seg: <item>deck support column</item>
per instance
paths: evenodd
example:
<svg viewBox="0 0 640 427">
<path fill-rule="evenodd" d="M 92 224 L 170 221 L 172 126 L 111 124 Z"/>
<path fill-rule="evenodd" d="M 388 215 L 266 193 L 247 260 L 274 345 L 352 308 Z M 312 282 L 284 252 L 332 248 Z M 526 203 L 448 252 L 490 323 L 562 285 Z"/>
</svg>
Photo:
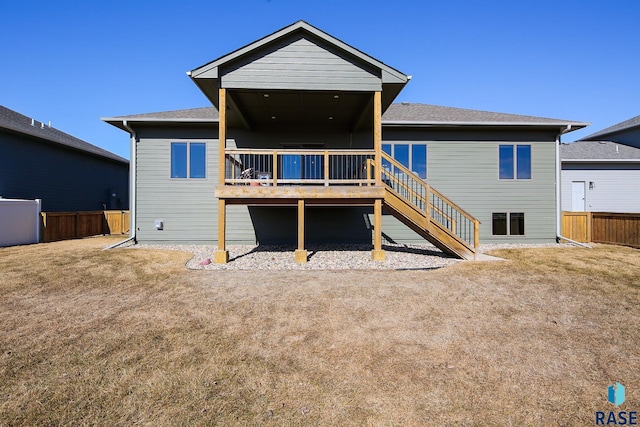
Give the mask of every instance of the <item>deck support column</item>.
<svg viewBox="0 0 640 427">
<path fill-rule="evenodd" d="M 218 179 L 220 187 L 225 185 L 225 177 L 226 157 L 225 153 L 226 147 L 226 130 L 227 126 L 226 115 L 226 89 L 220 87 L 219 92 L 219 144 Z M 224 199 L 218 199 L 218 250 L 214 252 L 214 262 L 218 264 L 223 264 L 228 262 L 229 258 L 229 254 L 226 248 L 225 236 L 226 220 L 226 203 Z"/>
<path fill-rule="evenodd" d="M 224 264 L 228 262 L 229 258 L 229 253 L 226 249 L 226 203 L 224 199 L 218 199 L 218 249 L 214 253 L 214 262 L 217 264 Z"/>
<path fill-rule="evenodd" d="M 305 202 L 304 199 L 298 200 L 298 246 L 295 252 L 295 263 L 307 263 L 307 252 L 305 248 L 305 239 L 304 235 L 305 227 Z"/>
<path fill-rule="evenodd" d="M 386 257 L 385 252 L 382 248 L 382 233 L 381 229 L 382 215 L 382 199 L 376 199 L 374 203 L 374 248 L 372 252 L 372 260 L 377 261 L 384 261 Z"/>
<path fill-rule="evenodd" d="M 375 186 L 382 186 L 382 109 L 381 92 L 377 90 L 374 94 L 374 103 L 373 132 L 375 157 L 374 161 L 375 165 L 374 169 L 375 173 Z"/>
<path fill-rule="evenodd" d="M 381 92 L 377 90 L 374 94 L 373 113 L 374 113 L 373 122 L 373 131 L 375 158 L 375 186 L 382 186 L 382 109 Z M 385 252 L 382 248 L 382 232 L 381 228 L 382 216 L 382 199 L 376 199 L 374 203 L 374 248 L 372 252 L 372 260 L 377 261 L 385 261 Z"/>
</svg>

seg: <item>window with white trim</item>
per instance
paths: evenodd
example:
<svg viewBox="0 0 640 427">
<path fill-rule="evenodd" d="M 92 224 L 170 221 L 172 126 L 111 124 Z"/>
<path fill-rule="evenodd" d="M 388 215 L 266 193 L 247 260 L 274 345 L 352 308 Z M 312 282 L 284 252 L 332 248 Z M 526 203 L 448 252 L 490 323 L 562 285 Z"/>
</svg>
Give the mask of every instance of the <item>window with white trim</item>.
<svg viewBox="0 0 640 427">
<path fill-rule="evenodd" d="M 392 144 L 382 144 L 382 150 L 388 154 L 401 164 L 423 179 L 427 179 L 427 145 L 423 143 L 415 143 L 411 144 L 407 143 L 396 143 Z M 385 166 L 385 162 L 383 160 L 383 167 Z"/>
<path fill-rule="evenodd" d="M 499 179 L 504 180 L 528 180 L 532 178 L 531 167 L 531 145 L 512 145 L 501 144 L 499 147 Z"/>
<path fill-rule="evenodd" d="M 182 142 L 171 142 L 171 178 L 178 178 L 201 179 L 206 178 L 206 143 Z"/>
</svg>

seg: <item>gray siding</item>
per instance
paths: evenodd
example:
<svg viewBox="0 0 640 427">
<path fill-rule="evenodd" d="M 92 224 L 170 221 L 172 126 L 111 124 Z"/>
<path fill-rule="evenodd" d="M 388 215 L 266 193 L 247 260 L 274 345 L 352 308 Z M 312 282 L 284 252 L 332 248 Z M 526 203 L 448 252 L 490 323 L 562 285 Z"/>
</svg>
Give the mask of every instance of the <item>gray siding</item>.
<svg viewBox="0 0 640 427">
<path fill-rule="evenodd" d="M 586 185 L 585 193 L 587 210 L 595 212 L 620 212 L 625 213 L 640 212 L 640 164 L 629 164 L 625 165 L 619 164 L 563 164 L 561 193 L 562 211 L 572 211 L 572 181 L 584 181 Z M 596 187 L 589 189 L 589 182 L 593 182 Z"/>
<path fill-rule="evenodd" d="M 555 175 L 555 142 L 546 140 L 549 136 L 542 134 L 534 135 L 522 133 L 518 136 L 498 133 L 475 134 L 478 140 L 456 141 L 453 137 L 468 136 L 455 133 L 449 136 L 443 133 L 393 131 L 385 134 L 384 143 L 404 143 L 427 142 L 427 180 L 432 186 L 481 221 L 480 232 L 481 243 L 516 242 L 551 242 L 555 240 L 556 226 Z M 532 180 L 499 180 L 498 175 L 498 145 L 514 143 L 516 139 L 532 146 Z M 492 216 L 493 212 L 525 212 L 525 236 L 492 236 Z M 422 241 L 420 237 L 388 214 L 384 219 L 383 232 L 392 240 L 405 243 Z M 446 141 L 432 140 L 434 135 Z M 537 137 L 543 141 L 534 141 Z"/>
<path fill-rule="evenodd" d="M 481 221 L 481 242 L 551 242 L 555 240 L 556 220 L 555 179 L 555 136 L 544 133 L 480 132 L 465 133 L 398 130 L 386 130 L 384 143 L 423 142 L 427 143 L 428 181 L 437 189 Z M 141 140 L 138 144 L 138 237 L 139 241 L 215 243 L 217 236 L 217 201 L 213 196 L 217 181 L 217 129 L 199 130 L 157 129 L 140 132 Z M 295 244 L 295 208 L 279 208 L 227 206 L 227 238 L 229 244 L 281 243 Z M 358 243 L 371 242 L 371 208 L 307 208 L 307 242 L 345 242 Z M 228 146 L 264 148 L 280 147 L 283 142 L 322 143 L 328 148 L 370 148 L 372 139 L 367 133 L 353 135 L 345 134 L 288 132 L 259 134 L 230 129 Z M 169 178 L 170 158 L 170 143 L 175 141 L 207 142 L 207 180 L 173 180 Z M 532 144 L 532 179 L 520 181 L 498 180 L 498 145 L 515 141 Z M 492 212 L 525 212 L 525 236 L 492 236 L 491 217 Z M 386 241 L 401 243 L 423 243 L 423 239 L 389 215 L 384 215 L 382 232 Z M 159 232 L 154 229 L 155 219 L 164 219 L 165 229 Z M 475 140 L 463 141 L 473 135 L 477 136 Z"/>
<path fill-rule="evenodd" d="M 128 165 L 123 163 L 74 150 L 28 136 L 4 132 L 0 132 L 0 194 L 3 198 L 42 199 L 42 212 L 49 212 L 102 210 L 104 205 L 109 209 L 128 209 Z"/>
<path fill-rule="evenodd" d="M 214 192 L 217 181 L 217 141 L 210 138 L 203 138 L 206 134 L 198 134 L 196 138 L 177 138 L 179 131 L 173 130 L 155 130 L 151 132 L 140 131 L 140 140 L 137 144 L 137 179 L 136 232 L 138 240 L 142 242 L 193 242 L 208 243 L 216 240 L 217 226 L 217 202 L 214 196 Z M 171 142 L 207 142 L 207 179 L 170 179 Z M 155 230 L 155 220 L 163 220 L 164 230 Z M 159 137 L 163 132 L 167 137 Z"/>
<path fill-rule="evenodd" d="M 376 74 L 371 70 L 367 70 L 346 58 L 330 47 L 322 45 L 308 38 L 293 38 L 289 38 L 285 41 L 275 46 L 265 54 L 261 51 L 258 56 L 254 55 L 235 63 L 231 68 L 227 67 L 221 71 L 221 77 L 222 87 L 243 89 L 322 90 L 369 91 L 381 91 L 381 76 Z"/>
</svg>

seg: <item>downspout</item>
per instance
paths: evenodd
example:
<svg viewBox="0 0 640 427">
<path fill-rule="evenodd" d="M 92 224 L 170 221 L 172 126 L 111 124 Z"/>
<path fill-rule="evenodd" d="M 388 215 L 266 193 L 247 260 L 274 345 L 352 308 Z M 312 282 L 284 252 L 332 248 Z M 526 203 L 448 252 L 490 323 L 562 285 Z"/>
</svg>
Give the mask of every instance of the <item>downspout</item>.
<svg viewBox="0 0 640 427">
<path fill-rule="evenodd" d="M 128 125 L 127 120 L 123 120 L 122 125 L 130 134 L 130 182 L 129 197 L 130 201 L 129 205 L 130 217 L 130 237 L 113 245 L 107 246 L 104 250 L 112 249 L 122 245 L 131 241 L 135 242 L 136 236 L 136 139 L 137 137 L 135 131 Z"/>
<path fill-rule="evenodd" d="M 561 198 L 561 164 L 560 153 L 561 135 L 570 131 L 573 125 L 567 125 L 566 128 L 559 133 L 556 138 L 556 240 L 559 244 L 562 241 L 566 241 L 574 245 L 581 246 L 581 247 L 590 248 L 590 246 L 573 240 L 566 237 L 562 236 L 562 221 Z"/>
</svg>

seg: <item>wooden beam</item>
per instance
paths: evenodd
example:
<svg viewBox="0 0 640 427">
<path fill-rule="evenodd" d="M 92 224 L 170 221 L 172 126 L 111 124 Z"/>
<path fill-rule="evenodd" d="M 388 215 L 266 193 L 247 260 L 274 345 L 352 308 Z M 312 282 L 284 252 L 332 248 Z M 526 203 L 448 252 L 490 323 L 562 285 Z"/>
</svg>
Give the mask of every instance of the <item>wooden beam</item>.
<svg viewBox="0 0 640 427">
<path fill-rule="evenodd" d="M 307 252 L 305 249 L 305 199 L 299 199 L 297 204 L 298 206 L 298 246 L 295 252 L 295 263 L 307 263 Z"/>
<path fill-rule="evenodd" d="M 374 140 L 375 162 L 375 183 L 377 187 L 382 185 L 381 171 L 382 167 L 382 118 L 381 91 L 376 91 L 374 94 L 374 107 L 373 134 Z"/>
<path fill-rule="evenodd" d="M 229 258 L 229 254 L 226 248 L 226 204 L 225 200 L 221 199 L 218 202 L 218 250 L 214 252 L 214 262 L 218 264 L 223 264 L 227 263 Z"/>
<path fill-rule="evenodd" d="M 220 185 L 224 185 L 225 181 L 225 167 L 226 163 L 225 159 L 226 139 L 226 130 L 227 126 L 226 119 L 226 88 L 219 88 L 219 164 L 218 162 L 219 173 L 218 180 Z"/>
<path fill-rule="evenodd" d="M 284 199 L 361 199 L 374 199 L 378 198 L 382 199 L 385 195 L 384 188 L 369 186 L 325 186 L 321 185 L 313 186 L 258 186 L 236 185 L 220 185 L 216 187 L 214 195 L 218 198 L 229 199 L 273 199 L 277 198 Z"/>
<path fill-rule="evenodd" d="M 372 252 L 372 259 L 375 261 L 385 261 L 385 251 L 383 250 L 381 245 L 382 241 L 381 237 L 382 237 L 381 225 L 382 215 L 382 200 L 376 199 L 374 203 L 374 248 Z"/>
</svg>

